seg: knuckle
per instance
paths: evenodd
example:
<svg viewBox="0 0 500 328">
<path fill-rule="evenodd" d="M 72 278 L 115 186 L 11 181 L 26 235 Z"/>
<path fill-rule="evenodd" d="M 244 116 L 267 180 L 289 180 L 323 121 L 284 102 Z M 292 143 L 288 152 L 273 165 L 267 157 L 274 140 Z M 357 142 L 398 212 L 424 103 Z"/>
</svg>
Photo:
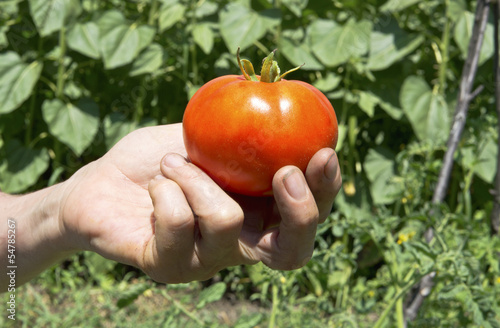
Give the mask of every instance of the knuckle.
<svg viewBox="0 0 500 328">
<path fill-rule="evenodd" d="M 203 172 L 192 164 L 188 162 L 188 164 L 182 166 L 175 169 L 177 173 L 180 177 L 189 181 L 196 181 L 200 180 L 203 176 Z"/>
<path fill-rule="evenodd" d="M 315 228 L 319 221 L 319 211 L 318 207 L 314 203 L 314 206 L 308 206 L 303 210 L 302 214 L 299 219 L 293 220 L 293 222 L 289 222 L 289 224 L 294 226 L 289 227 L 294 230 L 299 231 L 310 230 L 308 229 Z M 285 224 L 288 222 L 284 219 L 281 224 Z"/>
<path fill-rule="evenodd" d="M 209 209 L 211 211 L 203 216 L 208 219 L 215 225 L 216 225 L 222 229 L 230 229 L 234 227 L 239 227 L 243 221 L 244 217 L 244 213 L 240 206 L 236 203 L 232 201 L 225 201 L 219 204 L 214 204 L 214 206 Z"/>
<path fill-rule="evenodd" d="M 194 221 L 194 215 L 191 209 L 183 206 L 176 206 L 171 209 L 171 212 L 168 218 L 168 225 L 171 229 L 178 230 L 183 228 L 193 223 Z"/>
</svg>

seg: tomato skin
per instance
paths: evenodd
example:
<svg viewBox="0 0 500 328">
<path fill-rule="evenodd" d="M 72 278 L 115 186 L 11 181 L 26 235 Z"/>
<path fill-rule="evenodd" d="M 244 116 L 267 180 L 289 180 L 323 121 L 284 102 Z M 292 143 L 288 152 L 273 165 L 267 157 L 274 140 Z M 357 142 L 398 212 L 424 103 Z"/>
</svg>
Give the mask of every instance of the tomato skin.
<svg viewBox="0 0 500 328">
<path fill-rule="evenodd" d="M 326 147 L 335 148 L 338 136 L 337 120 L 333 107 L 325 96 L 313 86 L 301 81 L 286 80 L 270 83 L 246 80 L 243 76 L 227 75 L 215 79 L 202 86 L 191 99 L 184 113 L 183 128 L 185 146 L 191 162 L 200 167 L 226 191 L 253 196 L 272 195 L 272 179 L 277 170 L 286 165 L 295 165 L 304 172 L 311 157 L 319 150 Z"/>
</svg>

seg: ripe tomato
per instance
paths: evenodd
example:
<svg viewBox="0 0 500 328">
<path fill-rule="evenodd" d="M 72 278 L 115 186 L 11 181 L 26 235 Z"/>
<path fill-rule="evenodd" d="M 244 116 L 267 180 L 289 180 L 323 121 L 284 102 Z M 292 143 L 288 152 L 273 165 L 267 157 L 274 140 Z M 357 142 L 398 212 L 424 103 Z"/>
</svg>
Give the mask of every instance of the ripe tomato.
<svg viewBox="0 0 500 328">
<path fill-rule="evenodd" d="M 185 146 L 190 160 L 205 171 L 225 190 L 241 194 L 256 196 L 272 195 L 272 179 L 277 170 L 286 165 L 295 165 L 304 172 L 311 157 L 320 149 L 326 147 L 335 148 L 338 136 L 337 119 L 333 108 L 328 100 L 318 89 L 302 81 L 284 80 L 283 76 L 290 72 L 280 75 L 272 53 L 265 59 L 260 76 L 256 76 L 250 61 L 240 60 L 238 48 L 238 62 L 243 75 L 230 75 L 217 78 L 208 82 L 197 91 L 188 104 L 183 117 L 183 129 Z"/>
</svg>

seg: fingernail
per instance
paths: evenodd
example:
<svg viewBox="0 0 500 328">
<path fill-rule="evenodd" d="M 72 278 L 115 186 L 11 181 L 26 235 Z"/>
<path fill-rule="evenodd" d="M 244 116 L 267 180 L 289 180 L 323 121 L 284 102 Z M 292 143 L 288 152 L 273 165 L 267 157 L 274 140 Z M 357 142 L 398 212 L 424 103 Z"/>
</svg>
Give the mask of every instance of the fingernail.
<svg viewBox="0 0 500 328">
<path fill-rule="evenodd" d="M 186 162 L 183 157 L 180 156 L 175 154 L 168 154 L 170 155 L 166 155 L 163 160 L 165 165 L 169 167 L 174 168 L 182 166 L 187 163 Z"/>
<path fill-rule="evenodd" d="M 331 155 L 324 167 L 324 175 L 325 175 L 327 179 L 332 180 L 335 178 L 337 172 L 338 164 L 337 160 L 336 159 L 335 153 Z"/>
<path fill-rule="evenodd" d="M 301 200 L 305 198 L 307 194 L 306 192 L 305 181 L 299 171 L 293 169 L 287 173 L 283 179 L 284 186 L 290 196 L 297 200 Z"/>
</svg>

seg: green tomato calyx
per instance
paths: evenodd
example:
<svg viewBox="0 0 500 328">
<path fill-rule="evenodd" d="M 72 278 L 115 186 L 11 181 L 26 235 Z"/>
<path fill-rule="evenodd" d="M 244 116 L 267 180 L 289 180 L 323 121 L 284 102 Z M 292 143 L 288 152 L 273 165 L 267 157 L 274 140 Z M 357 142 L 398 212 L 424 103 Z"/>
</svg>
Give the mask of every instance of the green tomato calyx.
<svg viewBox="0 0 500 328">
<path fill-rule="evenodd" d="M 238 46 L 237 53 L 237 58 L 238 64 L 243 75 L 246 80 L 251 81 L 257 81 L 269 83 L 281 81 L 286 75 L 301 68 L 304 64 L 287 71 L 280 75 L 280 69 L 277 63 L 274 59 L 274 54 L 277 49 L 273 50 L 263 61 L 261 72 L 260 79 L 256 76 L 255 71 L 251 62 L 245 59 L 240 59 L 240 49 Z"/>
</svg>

